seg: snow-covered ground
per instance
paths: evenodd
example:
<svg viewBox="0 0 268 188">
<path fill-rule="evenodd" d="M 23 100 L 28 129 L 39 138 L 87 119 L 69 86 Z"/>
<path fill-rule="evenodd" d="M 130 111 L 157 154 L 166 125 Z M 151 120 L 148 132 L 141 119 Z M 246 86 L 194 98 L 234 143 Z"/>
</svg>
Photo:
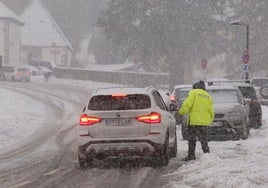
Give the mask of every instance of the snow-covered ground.
<svg viewBox="0 0 268 188">
<path fill-rule="evenodd" d="M 257 130 L 251 130 L 251 134 L 247 140 L 216 142 L 209 142 L 211 154 L 203 154 L 199 143 L 197 143 L 197 150 L 196 152 L 197 160 L 185 163 L 174 172 L 166 175 L 170 180 L 167 186 L 175 188 L 180 187 L 199 187 L 197 188 L 231 187 L 235 188 L 239 187 L 243 188 L 256 187 L 268 187 L 268 107 L 263 106 L 263 126 Z M 26 140 L 37 130 L 40 129 L 45 122 L 45 116 L 46 108 L 43 104 L 24 95 L 6 89 L 0 88 L 0 117 L 1 122 L 0 129 L 0 155 L 7 149 L 14 147 L 17 144 Z M 64 84 L 79 85 L 92 88 L 96 88 L 109 86 L 111 84 L 88 82 L 90 81 L 81 81 L 58 79 L 54 78 L 48 81 L 51 83 Z M 178 127 L 178 156 L 170 162 L 178 161 L 187 154 L 187 142 L 181 139 L 180 127 Z M 33 79 L 33 82 L 44 82 L 42 78 L 38 79 Z"/>
<path fill-rule="evenodd" d="M 45 124 L 46 119 L 45 118 L 47 114 L 47 110 L 44 104 L 29 97 L 14 91 L 0 87 L 0 122 L 0 155 L 7 150 L 10 150 L 12 146 L 27 140 L 32 135 Z M 88 81 L 72 80 L 73 81 L 68 80 L 52 78 L 46 83 L 48 84 L 53 83 L 61 85 L 66 85 L 66 84 L 74 86 L 82 86 L 86 88 L 95 89 L 102 87 L 106 87 L 113 86 L 113 84 L 101 83 L 96 83 Z M 45 83 L 43 76 L 32 76 L 31 82 Z"/>
</svg>

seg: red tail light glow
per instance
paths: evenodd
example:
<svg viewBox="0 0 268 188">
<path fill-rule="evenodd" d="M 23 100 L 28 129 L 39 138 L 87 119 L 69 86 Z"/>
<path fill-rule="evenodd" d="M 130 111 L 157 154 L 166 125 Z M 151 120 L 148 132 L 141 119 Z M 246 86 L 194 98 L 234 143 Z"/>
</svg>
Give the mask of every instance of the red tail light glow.
<svg viewBox="0 0 268 188">
<path fill-rule="evenodd" d="M 124 93 L 116 93 L 111 95 L 113 96 L 111 97 L 115 98 L 119 98 L 126 97 L 128 95 Z"/>
<path fill-rule="evenodd" d="M 140 116 L 136 117 L 137 121 L 143 122 L 146 123 L 151 123 L 149 124 L 154 123 L 160 123 L 161 121 L 161 114 L 160 114 L 156 112 L 152 112 L 151 114 L 145 115 Z"/>
<path fill-rule="evenodd" d="M 170 101 L 175 101 L 175 96 L 173 95 L 170 96 Z"/>
<path fill-rule="evenodd" d="M 101 118 L 97 117 L 88 116 L 87 114 L 82 114 L 80 117 L 80 123 L 78 123 L 82 126 L 84 126 L 93 125 L 93 124 L 101 122 Z"/>
</svg>

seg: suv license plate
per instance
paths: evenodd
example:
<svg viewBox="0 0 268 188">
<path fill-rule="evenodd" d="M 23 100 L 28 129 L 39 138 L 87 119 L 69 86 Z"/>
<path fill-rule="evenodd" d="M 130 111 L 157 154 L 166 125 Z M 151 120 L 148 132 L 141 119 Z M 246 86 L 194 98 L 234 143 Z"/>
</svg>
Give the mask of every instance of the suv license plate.
<svg viewBox="0 0 268 188">
<path fill-rule="evenodd" d="M 214 122 L 210 125 L 213 127 L 217 127 L 222 126 L 222 122 Z"/>
<path fill-rule="evenodd" d="M 106 125 L 109 126 L 128 126 L 132 125 L 132 121 L 133 120 L 129 119 L 125 118 L 127 119 L 107 119 L 106 121 Z"/>
</svg>

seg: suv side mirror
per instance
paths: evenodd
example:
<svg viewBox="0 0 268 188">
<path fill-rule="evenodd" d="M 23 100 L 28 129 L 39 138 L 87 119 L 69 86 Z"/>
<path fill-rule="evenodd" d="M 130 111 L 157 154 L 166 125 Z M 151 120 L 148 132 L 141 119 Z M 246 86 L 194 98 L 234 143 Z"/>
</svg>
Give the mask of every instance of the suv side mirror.
<svg viewBox="0 0 268 188">
<path fill-rule="evenodd" d="M 169 106 L 169 110 L 172 111 L 177 111 L 178 110 L 178 106 L 175 104 L 171 103 Z"/>
</svg>

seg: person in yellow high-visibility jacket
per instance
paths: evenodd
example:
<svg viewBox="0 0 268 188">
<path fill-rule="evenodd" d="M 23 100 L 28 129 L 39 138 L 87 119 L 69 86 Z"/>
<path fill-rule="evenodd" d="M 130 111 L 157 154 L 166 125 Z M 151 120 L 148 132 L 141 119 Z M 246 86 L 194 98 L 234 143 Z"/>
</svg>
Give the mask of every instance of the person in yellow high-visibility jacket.
<svg viewBox="0 0 268 188">
<path fill-rule="evenodd" d="M 208 144 L 208 126 L 210 126 L 213 121 L 214 117 L 214 106 L 212 98 L 206 90 L 204 81 L 200 80 L 200 81 L 194 84 L 192 90 L 190 90 L 187 97 L 180 108 L 178 112 L 179 118 L 186 114 L 189 114 L 188 125 L 188 136 L 189 134 L 188 143 L 188 156 L 182 160 L 184 161 L 195 160 L 195 156 L 196 140 L 198 139 L 201 143 L 202 149 L 205 154 L 210 152 Z"/>
</svg>

